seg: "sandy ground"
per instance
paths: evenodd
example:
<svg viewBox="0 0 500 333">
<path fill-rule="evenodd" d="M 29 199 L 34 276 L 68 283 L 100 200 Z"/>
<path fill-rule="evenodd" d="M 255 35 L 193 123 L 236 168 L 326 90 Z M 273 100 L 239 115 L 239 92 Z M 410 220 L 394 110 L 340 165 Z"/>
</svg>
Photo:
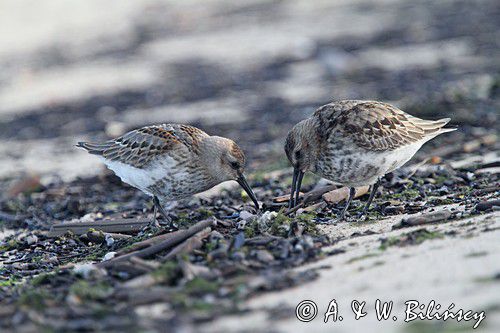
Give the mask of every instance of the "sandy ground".
<svg viewBox="0 0 500 333">
<path fill-rule="evenodd" d="M 65 179 L 100 172 L 98 162 L 73 149 L 73 143 L 82 138 L 95 138 L 95 131 L 105 131 L 112 136 L 141 125 L 159 122 L 191 122 L 210 130 L 232 127 L 228 135 L 239 139 L 246 122 L 272 124 L 278 120 L 270 115 L 282 110 L 289 114 L 284 123 L 300 120 L 321 104 L 335 98 L 380 98 L 404 107 L 425 98 L 433 99 L 436 91 L 445 96 L 484 97 L 494 82 L 494 70 L 498 65 L 494 41 L 499 34 L 483 16 L 497 14 L 494 2 L 482 1 L 481 11 L 469 19 L 483 20 L 483 26 L 459 25 L 458 18 L 467 8 L 445 0 L 435 7 L 413 7 L 408 0 L 386 0 L 374 5 L 366 1 L 248 1 L 235 3 L 230 1 L 184 2 L 151 0 L 124 4 L 119 1 L 108 1 L 104 10 L 100 1 L 81 1 L 69 5 L 64 1 L 51 1 L 50 5 L 36 1 L 6 1 L 1 4 L 0 29 L 6 33 L 0 35 L 0 127 L 4 141 L 0 146 L 0 177 L 26 173 L 54 174 Z M 269 143 L 269 136 L 258 139 L 245 137 L 243 145 L 250 150 L 264 151 Z M 273 129 L 281 155 L 282 136 L 289 127 Z M 443 30 L 434 13 L 443 12 L 442 20 L 448 22 L 448 30 Z M 407 15 L 415 18 L 409 22 L 400 20 Z M 46 122 L 41 117 L 52 114 Z"/>
<path fill-rule="evenodd" d="M 256 311 L 249 316 L 223 317 L 205 328 L 210 331 L 230 331 L 236 327 L 244 331 L 258 330 L 288 332 L 331 332 L 333 328 L 337 332 L 367 331 L 376 332 L 414 332 L 418 324 L 405 322 L 405 301 L 414 300 L 427 304 L 433 299 L 445 308 L 454 302 L 456 309 L 486 311 L 486 318 L 479 327 L 478 331 L 495 333 L 500 323 L 498 298 L 500 286 L 492 279 L 498 275 L 500 213 L 492 213 L 473 220 L 467 219 L 432 227 L 428 230 L 457 234 L 451 237 L 427 241 L 419 245 L 401 248 L 395 247 L 380 251 L 380 237 L 393 237 L 422 227 L 414 227 L 402 230 L 390 231 L 393 224 L 400 218 L 382 220 L 368 226 L 356 227 L 346 225 L 324 228 L 335 237 L 339 234 L 338 228 L 347 229 L 351 232 L 371 230 L 377 234 L 344 239 L 330 249 L 341 249 L 346 251 L 303 268 L 321 267 L 319 280 L 281 292 L 263 295 L 248 302 L 249 307 Z M 312 300 L 318 305 L 318 316 L 313 321 L 305 323 L 299 321 L 292 315 L 287 318 L 275 318 L 269 309 L 283 308 L 289 314 L 302 300 Z M 376 299 L 394 302 L 393 314 L 398 317 L 397 321 L 377 321 L 374 309 Z M 426 331 L 452 330 L 457 327 L 469 332 L 475 321 L 457 325 L 455 321 L 427 323 Z M 324 323 L 324 315 L 333 298 L 338 304 L 343 321 Z M 353 300 L 366 301 L 367 316 L 356 321 L 350 305 Z"/>
</svg>

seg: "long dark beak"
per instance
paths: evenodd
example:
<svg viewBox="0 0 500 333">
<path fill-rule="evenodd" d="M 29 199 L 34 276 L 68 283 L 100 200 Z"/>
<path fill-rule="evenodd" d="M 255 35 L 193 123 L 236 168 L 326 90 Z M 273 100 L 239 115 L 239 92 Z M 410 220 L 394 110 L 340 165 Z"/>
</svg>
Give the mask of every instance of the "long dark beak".
<svg viewBox="0 0 500 333">
<path fill-rule="evenodd" d="M 303 172 L 297 168 L 294 168 L 292 183 L 292 186 L 290 196 L 289 205 L 289 209 L 293 208 L 297 204 L 304 174 L 304 172 Z"/>
<path fill-rule="evenodd" d="M 240 185 L 245 191 L 251 199 L 253 202 L 257 210 L 261 209 L 260 208 L 256 197 L 253 191 L 246 181 L 246 179 L 243 174 L 240 174 L 237 180 L 237 181 Z"/>
</svg>

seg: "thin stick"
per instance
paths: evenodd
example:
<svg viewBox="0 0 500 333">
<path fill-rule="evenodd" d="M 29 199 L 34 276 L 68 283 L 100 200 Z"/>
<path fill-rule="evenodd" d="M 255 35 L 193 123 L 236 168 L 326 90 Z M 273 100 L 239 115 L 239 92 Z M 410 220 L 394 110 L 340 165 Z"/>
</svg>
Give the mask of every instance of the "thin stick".
<svg viewBox="0 0 500 333">
<path fill-rule="evenodd" d="M 144 249 L 120 256 L 113 259 L 95 264 L 99 267 L 108 267 L 120 262 L 127 260 L 135 256 L 141 258 L 146 258 L 164 250 L 171 248 L 189 238 L 204 229 L 213 225 L 213 220 L 212 219 L 199 222 L 193 226 L 186 230 L 183 230 L 175 235 L 160 242 L 150 246 Z"/>
<path fill-rule="evenodd" d="M 160 262 L 164 262 L 173 258 L 179 254 L 186 254 L 190 253 L 196 249 L 200 248 L 202 245 L 202 240 L 210 235 L 212 229 L 206 228 L 201 231 L 189 239 L 173 248 L 168 254 L 160 258 Z"/>
<path fill-rule="evenodd" d="M 183 230 L 177 230 L 172 232 L 159 235 L 149 238 L 145 240 L 134 243 L 133 244 L 126 248 L 121 249 L 115 254 L 118 256 L 124 255 L 124 254 L 140 250 L 170 238 L 174 237 L 178 234 L 183 232 Z"/>
<path fill-rule="evenodd" d="M 115 219 L 113 220 L 104 220 L 89 222 L 65 222 L 58 224 L 52 226 L 48 234 L 49 237 L 57 237 L 63 235 L 69 231 L 70 231 L 77 235 L 81 235 L 87 233 L 89 229 L 99 230 L 105 232 L 117 233 L 126 232 L 132 233 L 133 232 L 138 232 L 150 223 L 150 219 Z"/>
</svg>

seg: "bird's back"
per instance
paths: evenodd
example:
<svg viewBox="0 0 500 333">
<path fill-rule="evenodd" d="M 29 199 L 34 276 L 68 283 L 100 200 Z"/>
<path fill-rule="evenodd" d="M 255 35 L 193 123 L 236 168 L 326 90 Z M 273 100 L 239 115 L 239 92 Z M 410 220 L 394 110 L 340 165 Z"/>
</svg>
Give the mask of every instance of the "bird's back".
<svg viewBox="0 0 500 333">
<path fill-rule="evenodd" d="M 186 150 L 196 154 L 200 141 L 204 138 L 208 136 L 205 132 L 192 126 L 177 124 L 162 124 L 143 127 L 129 132 L 117 138 L 102 143 L 80 142 L 76 146 L 86 149 L 89 153 L 103 157 L 105 160 L 121 162 L 139 168 L 143 167 L 161 155 L 175 155 Z"/>
<path fill-rule="evenodd" d="M 315 112 L 313 116 L 316 122 L 319 136 L 326 140 L 330 135 L 341 136 L 352 141 L 358 146 L 371 151 L 378 151 L 393 150 L 414 144 L 421 144 L 442 133 L 456 130 L 452 128 L 443 128 L 451 119 L 447 118 L 434 121 L 422 119 L 411 115 L 389 104 L 375 101 L 343 100 L 324 105 Z"/>
<path fill-rule="evenodd" d="M 120 137 L 101 143 L 79 142 L 77 146 L 83 148 L 92 154 L 100 156 L 108 167 L 125 182 L 137 188 L 150 195 L 173 196 L 178 192 L 178 196 L 184 195 L 183 191 L 191 191 L 189 189 L 178 185 L 188 180 L 196 180 L 200 172 L 195 172 L 200 145 L 201 141 L 208 136 L 205 132 L 192 126 L 177 124 L 163 124 L 143 127 L 129 132 Z"/>
<path fill-rule="evenodd" d="M 370 101 L 345 100 L 328 104 L 319 108 L 311 118 L 314 124 L 315 136 L 319 142 L 317 151 L 318 155 L 314 166 L 315 172 L 328 179 L 351 186 L 369 185 L 375 183 L 377 178 L 402 166 L 416 153 L 425 142 L 442 133 L 455 130 L 442 127 L 449 122 L 449 118 L 433 121 L 421 119 L 404 112 L 386 103 Z"/>
</svg>

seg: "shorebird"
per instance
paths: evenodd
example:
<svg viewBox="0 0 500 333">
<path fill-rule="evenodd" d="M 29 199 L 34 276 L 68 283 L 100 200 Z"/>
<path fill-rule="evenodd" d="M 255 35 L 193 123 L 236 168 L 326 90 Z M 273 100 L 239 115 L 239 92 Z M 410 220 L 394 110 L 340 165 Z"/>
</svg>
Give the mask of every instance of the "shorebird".
<svg viewBox="0 0 500 333">
<path fill-rule="evenodd" d="M 101 143 L 78 142 L 77 146 L 85 149 L 91 154 L 98 155 L 109 169 L 113 171 L 122 181 L 140 190 L 153 198 L 154 208 L 153 225 L 158 226 L 156 216 L 158 211 L 171 224 L 172 222 L 162 205 L 166 202 L 185 198 L 197 193 L 205 191 L 222 182 L 229 180 L 236 180 L 247 193 L 258 211 L 259 207 L 256 197 L 244 176 L 245 156 L 243 152 L 235 142 L 229 139 L 217 136 L 212 136 L 193 126 L 178 124 L 162 124 L 140 128 L 129 132 L 120 137 Z"/>
<path fill-rule="evenodd" d="M 441 134 L 455 130 L 455 128 L 443 128 L 451 119 L 447 118 L 434 121 L 417 118 L 389 104 L 375 101 L 342 100 L 327 104 L 317 109 L 311 117 L 296 124 L 288 134 L 285 145 L 285 152 L 294 169 L 289 207 L 293 208 L 297 203 L 304 173 L 310 171 L 322 177 L 350 188 L 349 195 L 344 208 L 339 216 L 340 220 L 344 218 L 346 212 L 355 194 L 355 187 L 371 185 L 370 195 L 362 214 L 367 212 L 379 186 L 381 177 L 403 166 L 421 147 L 424 143 Z"/>
</svg>

